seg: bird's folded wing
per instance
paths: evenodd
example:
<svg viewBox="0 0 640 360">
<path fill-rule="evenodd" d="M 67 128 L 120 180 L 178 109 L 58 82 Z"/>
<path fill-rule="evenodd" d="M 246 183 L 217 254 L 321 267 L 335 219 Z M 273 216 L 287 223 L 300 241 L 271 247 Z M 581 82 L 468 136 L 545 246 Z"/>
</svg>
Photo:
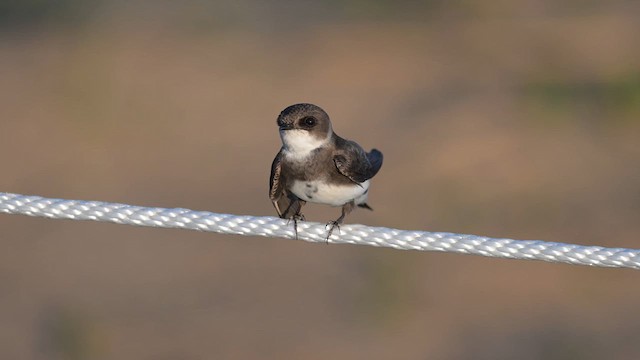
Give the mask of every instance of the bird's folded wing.
<svg viewBox="0 0 640 360">
<path fill-rule="evenodd" d="M 375 149 L 374 149 L 369 153 L 365 153 L 362 149 L 357 146 L 353 146 L 346 149 L 334 156 L 334 162 L 336 167 L 340 173 L 348 178 L 353 182 L 357 184 L 361 183 L 371 178 L 376 175 L 382 165 L 383 157 L 381 152 Z"/>
<path fill-rule="evenodd" d="M 272 164 L 271 170 L 269 196 L 280 218 L 284 218 L 289 219 L 298 214 L 305 202 L 299 199 L 292 193 L 286 189 L 286 178 L 282 177 L 282 152 L 279 152 L 276 156 Z"/>
<path fill-rule="evenodd" d="M 279 216 L 282 217 L 284 211 L 289 205 L 285 195 L 283 197 L 285 189 L 284 184 L 281 180 L 282 164 L 281 160 L 282 158 L 282 152 L 279 152 L 274 159 L 271 168 L 270 180 L 269 197 L 273 204 Z M 286 204 L 281 202 L 281 200 L 285 200 Z"/>
</svg>

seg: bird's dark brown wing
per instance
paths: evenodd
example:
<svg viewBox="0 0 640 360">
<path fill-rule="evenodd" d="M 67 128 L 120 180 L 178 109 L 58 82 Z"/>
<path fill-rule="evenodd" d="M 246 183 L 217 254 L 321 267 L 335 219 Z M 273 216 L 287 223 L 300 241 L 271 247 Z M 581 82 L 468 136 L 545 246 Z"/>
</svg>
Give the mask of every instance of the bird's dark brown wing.
<svg viewBox="0 0 640 360">
<path fill-rule="evenodd" d="M 305 201 L 299 199 L 294 194 L 287 190 L 286 185 L 287 180 L 283 173 L 282 150 L 276 156 L 272 164 L 271 170 L 269 196 L 280 218 L 290 219 L 295 216 L 301 216 L 300 212 L 301 208 L 305 205 Z"/>
<path fill-rule="evenodd" d="M 376 149 L 372 149 L 369 153 L 366 154 L 367 158 L 369 161 L 370 165 L 369 174 L 370 178 L 374 177 L 377 174 L 381 167 L 383 162 L 383 155 L 380 151 Z"/>
<path fill-rule="evenodd" d="M 283 217 L 285 209 L 289 206 L 287 197 L 283 195 L 285 195 L 285 187 L 284 180 L 281 176 L 282 172 L 282 150 L 276 156 L 273 161 L 271 168 L 270 180 L 269 197 L 273 204 L 277 212 L 279 217 Z M 283 205 L 282 200 L 286 201 L 288 203 Z"/>
<path fill-rule="evenodd" d="M 370 179 L 377 174 L 382 165 L 383 159 L 382 153 L 375 148 L 371 152 L 367 153 L 358 145 L 350 141 L 346 141 L 345 143 L 341 144 L 340 149 L 333 159 L 336 167 L 340 173 L 348 178 L 353 182 L 358 184 Z"/>
<path fill-rule="evenodd" d="M 272 163 L 270 177 L 269 198 L 273 201 L 280 197 L 282 193 L 284 186 L 283 182 L 281 181 L 282 163 L 281 161 L 282 157 L 282 152 L 280 151 L 275 157 Z"/>
</svg>

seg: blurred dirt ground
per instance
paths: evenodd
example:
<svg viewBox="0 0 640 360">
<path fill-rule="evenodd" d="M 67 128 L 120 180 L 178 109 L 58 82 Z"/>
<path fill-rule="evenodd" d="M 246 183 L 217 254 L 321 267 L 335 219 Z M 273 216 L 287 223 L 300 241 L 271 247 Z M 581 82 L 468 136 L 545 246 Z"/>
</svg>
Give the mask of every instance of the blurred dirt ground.
<svg viewBox="0 0 640 360">
<path fill-rule="evenodd" d="M 0 34 L 0 191 L 47 196 L 258 215 L 275 215 L 267 195 L 270 162 L 280 146 L 275 120 L 281 109 L 296 102 L 313 102 L 328 110 L 338 134 L 385 153 L 385 164 L 372 185 L 370 200 L 375 212 L 355 211 L 346 221 L 381 226 L 618 247 L 639 247 L 640 217 L 640 9 L 635 3 L 620 1 L 568 11 L 540 1 L 520 1 L 521 6 L 504 9 L 494 0 L 488 8 L 461 15 L 444 5 L 429 16 L 339 17 L 310 8 L 323 16 L 307 23 L 299 18 L 305 7 L 295 8 L 290 27 L 287 15 L 268 13 L 259 24 L 248 21 L 207 27 L 192 20 L 199 12 L 131 12 L 116 7 L 89 21 L 66 26 L 64 21 L 10 27 Z M 386 359 L 631 359 L 640 357 L 639 272 L 630 270 L 603 269 L 466 256 L 320 244 L 1 215 L 0 224 L 0 357 L 8 359 L 205 359 L 218 358 L 305 359 L 349 358 Z M 321 222 L 337 217 L 339 210 L 310 204 L 306 218 Z"/>
</svg>

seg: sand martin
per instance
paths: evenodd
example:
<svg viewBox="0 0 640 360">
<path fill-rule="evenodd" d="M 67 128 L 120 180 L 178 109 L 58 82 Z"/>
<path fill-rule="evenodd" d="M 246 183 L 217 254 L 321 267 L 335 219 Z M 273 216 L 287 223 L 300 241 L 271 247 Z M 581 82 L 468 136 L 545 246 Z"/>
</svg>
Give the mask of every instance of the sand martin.
<svg viewBox="0 0 640 360">
<path fill-rule="evenodd" d="M 328 241 L 334 228 L 339 226 L 356 205 L 371 210 L 366 201 L 371 179 L 380 170 L 383 160 L 383 154 L 374 148 L 368 153 L 355 142 L 341 138 L 333 130 L 328 114 L 318 106 L 304 103 L 290 106 L 283 110 L 277 119 L 282 145 L 272 164 L 271 171 L 269 196 L 280 218 L 293 219 L 297 238 L 297 221 L 304 220 L 301 210 L 306 202 L 324 204 L 342 208 L 341 217 L 326 224 L 330 227 L 327 238 Z"/>
</svg>

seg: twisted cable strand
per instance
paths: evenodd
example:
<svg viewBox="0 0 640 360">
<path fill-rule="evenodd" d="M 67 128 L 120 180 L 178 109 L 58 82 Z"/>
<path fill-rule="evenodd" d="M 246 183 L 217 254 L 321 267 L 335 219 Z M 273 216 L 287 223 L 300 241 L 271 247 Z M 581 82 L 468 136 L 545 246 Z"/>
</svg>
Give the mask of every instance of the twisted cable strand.
<svg viewBox="0 0 640 360">
<path fill-rule="evenodd" d="M 351 224 L 344 224 L 331 237 L 329 242 L 366 245 L 408 250 L 437 251 L 479 255 L 490 257 L 536 260 L 603 267 L 619 267 L 640 269 L 640 249 L 609 248 L 529 240 L 498 239 L 480 236 L 438 232 L 411 231 Z M 177 208 L 172 209 L 134 206 L 125 204 L 89 201 L 55 199 L 0 192 L 0 213 L 15 214 L 61 219 L 82 220 L 89 220 L 150 227 L 175 228 L 239 235 L 251 235 L 269 237 L 295 238 L 293 225 L 286 220 L 275 217 L 262 217 L 221 214 Z M 325 242 L 327 231 L 325 224 L 304 221 L 298 224 L 298 239 L 311 242 Z"/>
</svg>

